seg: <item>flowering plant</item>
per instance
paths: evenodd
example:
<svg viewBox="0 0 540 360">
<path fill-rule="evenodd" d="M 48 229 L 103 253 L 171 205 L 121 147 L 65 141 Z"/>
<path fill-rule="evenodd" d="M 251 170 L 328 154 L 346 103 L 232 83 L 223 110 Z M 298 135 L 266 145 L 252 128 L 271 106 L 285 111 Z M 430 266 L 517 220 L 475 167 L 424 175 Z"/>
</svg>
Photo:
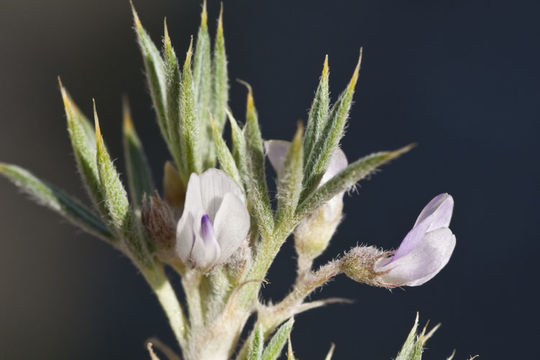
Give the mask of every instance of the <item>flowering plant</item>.
<svg viewBox="0 0 540 360">
<path fill-rule="evenodd" d="M 334 103 L 330 103 L 328 58 L 324 63 L 320 80 L 308 117 L 306 128 L 300 122 L 292 141 L 262 140 L 252 89 L 248 84 L 245 123 L 241 125 L 228 108 L 229 87 L 222 17 L 218 19 L 217 33 L 212 47 L 207 26 L 206 4 L 204 4 L 196 44 L 191 43 L 184 62 L 180 65 L 165 27 L 162 52 L 158 49 L 143 27 L 134 8 L 135 30 L 142 54 L 148 83 L 160 130 L 173 160 L 164 164 L 164 179 L 161 196 L 156 190 L 142 146 L 131 119 L 128 106 L 124 106 L 123 141 L 127 167 L 127 190 L 122 182 L 103 140 L 94 102 L 94 127 L 75 104 L 62 84 L 60 88 L 65 108 L 68 130 L 78 169 L 93 206 L 89 207 L 18 166 L 0 163 L 0 172 L 39 202 L 57 212 L 84 230 L 94 235 L 129 257 L 153 290 L 169 320 L 184 360 L 228 359 L 269 360 L 278 358 L 289 340 L 295 314 L 328 304 L 333 300 L 308 301 L 310 293 L 337 275 L 344 274 L 357 282 L 387 288 L 421 285 L 436 275 L 448 262 L 455 246 L 455 238 L 449 228 L 454 202 L 449 194 L 440 194 L 428 203 L 396 251 L 385 251 L 369 246 L 358 246 L 315 270 L 312 262 L 325 251 L 341 220 L 344 193 L 384 164 L 410 150 L 411 145 L 392 151 L 377 152 L 350 163 L 339 146 L 347 121 L 360 68 L 361 55 L 349 83 Z M 276 304 L 265 303 L 259 296 L 261 285 L 281 247 L 291 234 L 294 238 L 299 265 L 292 291 Z M 423 346 L 434 330 L 417 332 L 418 318 L 397 359 L 421 359 Z M 275 207 L 267 189 L 266 157 L 277 172 L 277 192 Z M 185 297 L 181 302 L 164 270 L 167 265 L 180 275 Z M 255 314 L 257 318 L 246 339 L 240 338 L 249 317 Z M 231 130 L 231 147 L 222 135 L 227 123 Z M 169 358 L 175 357 L 167 346 L 157 343 L 158 348 Z M 294 359 L 290 340 L 287 358 Z M 149 342 L 149 351 L 152 359 L 158 359 Z"/>
</svg>

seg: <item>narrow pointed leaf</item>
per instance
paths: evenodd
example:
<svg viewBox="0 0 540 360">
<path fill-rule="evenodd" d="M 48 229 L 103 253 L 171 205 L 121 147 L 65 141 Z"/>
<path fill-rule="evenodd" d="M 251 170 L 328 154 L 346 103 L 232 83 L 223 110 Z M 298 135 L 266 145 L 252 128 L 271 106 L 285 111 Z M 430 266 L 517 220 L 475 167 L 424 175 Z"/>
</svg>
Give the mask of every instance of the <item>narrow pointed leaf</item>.
<svg viewBox="0 0 540 360">
<path fill-rule="evenodd" d="M 304 144 L 304 162 L 306 162 L 311 154 L 314 145 L 318 140 L 328 117 L 330 99 L 329 88 L 329 79 L 328 56 L 326 56 L 325 59 L 322 72 L 319 83 L 309 114 L 305 137 Z"/>
<path fill-rule="evenodd" d="M 418 319 L 419 317 L 417 312 L 417 314 L 413 326 L 407 337 L 403 346 L 395 360 L 409 360 L 414 348 L 415 342 L 416 342 L 418 323 Z"/>
<path fill-rule="evenodd" d="M 239 185 L 243 184 L 235 161 L 233 156 L 217 127 L 211 118 L 211 122 L 213 133 L 213 139 L 216 146 L 218 159 L 221 167 L 224 171 L 236 181 Z"/>
<path fill-rule="evenodd" d="M 213 51 L 212 74 L 212 113 L 218 132 L 222 133 L 226 120 L 226 111 L 228 103 L 229 93 L 229 89 L 226 52 L 223 28 L 223 5 L 222 5 L 217 25 L 217 31 Z"/>
<path fill-rule="evenodd" d="M 246 120 L 246 124 L 244 130 L 247 160 L 247 168 L 248 172 L 247 181 L 248 195 L 251 200 L 250 202 L 254 212 L 260 232 L 265 237 L 272 233 L 273 225 L 273 216 L 268 193 L 265 170 L 265 159 L 262 140 L 256 110 L 254 104 L 251 88 L 248 85 L 248 90 Z"/>
<path fill-rule="evenodd" d="M 292 346 L 292 344 L 290 336 L 288 338 L 288 345 L 287 356 L 287 360 L 295 360 L 294 354 Z"/>
<path fill-rule="evenodd" d="M 291 144 L 282 169 L 278 175 L 278 201 L 276 218 L 278 222 L 284 221 L 288 221 L 295 212 L 300 194 L 302 190 L 303 166 L 303 146 L 302 142 L 303 136 L 303 125 L 299 121 L 297 131 Z"/>
<path fill-rule="evenodd" d="M 64 104 L 67 122 L 68 131 L 75 157 L 77 167 L 86 189 L 95 206 L 102 214 L 106 214 L 106 210 L 104 206 L 96 160 L 96 141 L 93 128 L 87 118 L 83 115 L 60 82 L 60 88 Z"/>
<path fill-rule="evenodd" d="M 180 97 L 181 101 L 180 106 L 181 123 L 180 130 L 181 145 L 183 146 L 182 151 L 185 155 L 185 161 L 187 170 L 186 175 L 189 178 L 190 173 L 200 173 L 202 168 L 202 160 L 200 148 L 201 124 L 197 117 L 196 102 L 191 66 L 192 52 L 192 41 L 188 50 L 183 68 Z"/>
<path fill-rule="evenodd" d="M 95 120 L 97 152 L 96 156 L 101 188 L 104 198 L 105 206 L 107 210 L 111 224 L 119 234 L 123 234 L 129 230 L 129 203 L 126 191 L 120 180 L 119 175 L 116 170 L 104 143 L 100 130 L 98 117 L 94 107 L 94 116 Z"/>
<path fill-rule="evenodd" d="M 167 121 L 167 115 L 165 91 L 166 87 L 166 80 L 163 60 L 158 49 L 142 25 L 134 7 L 132 5 L 132 10 L 137 38 L 143 59 L 147 80 L 151 96 L 158 120 L 159 127 L 166 142 L 170 142 Z"/>
<path fill-rule="evenodd" d="M 36 177 L 31 173 L 24 169 L 14 165 L 4 164 L 0 163 L 0 173 L 16 185 L 38 203 L 58 213 L 63 216 L 75 225 L 87 232 L 109 242 L 115 241 L 104 223 L 100 220 L 98 216 L 76 199 L 71 197 L 61 190 Z"/>
<path fill-rule="evenodd" d="M 379 167 L 384 164 L 410 150 L 415 145 L 409 145 L 397 150 L 375 153 L 364 157 L 351 164 L 346 168 L 316 190 L 307 197 L 299 206 L 296 213 L 297 220 L 300 220 L 314 211 L 319 207 L 338 194 L 351 188 L 359 181 L 371 174 Z"/>
<path fill-rule="evenodd" d="M 212 130 L 209 117 L 211 113 L 210 103 L 212 94 L 211 71 L 211 46 L 207 23 L 206 1 L 204 1 L 201 16 L 201 23 L 198 31 L 193 63 L 193 79 L 196 103 L 197 117 L 201 127 L 201 136 L 204 168 L 213 167 L 215 160 L 215 147 L 212 140 L 213 139 Z"/>
<path fill-rule="evenodd" d="M 128 104 L 124 101 L 123 112 L 123 138 L 124 152 L 126 160 L 128 183 L 131 199 L 136 208 L 140 208 L 145 194 L 151 195 L 155 188 L 150 170 L 142 145 L 134 127 Z"/>
<path fill-rule="evenodd" d="M 279 328 L 271 339 L 266 347 L 262 356 L 262 360 L 276 360 L 281 353 L 289 337 L 293 327 L 294 321 L 292 317 L 290 320 L 289 320 Z"/>
<path fill-rule="evenodd" d="M 305 165 L 304 190 L 302 198 L 306 196 L 317 187 L 327 167 L 331 157 L 343 136 L 346 123 L 349 113 L 359 72 L 361 60 L 361 54 L 349 84 L 332 108 L 327 121 L 324 125 L 320 134 L 310 153 L 309 159 Z"/>
<path fill-rule="evenodd" d="M 249 347 L 247 360 L 262 360 L 262 355 L 264 343 L 264 339 L 262 327 L 260 323 L 256 328 Z"/>
<path fill-rule="evenodd" d="M 167 122 L 169 142 L 169 147 L 182 178 L 186 183 L 187 179 L 187 170 L 185 165 L 186 161 L 185 154 L 181 149 L 186 146 L 181 143 L 182 139 L 180 135 L 181 120 L 180 111 L 181 74 L 180 73 L 178 61 L 169 36 L 166 23 L 164 23 L 164 44 L 163 51 L 164 63 L 166 78 L 165 84 L 166 88 L 167 116 Z"/>
<path fill-rule="evenodd" d="M 232 153 L 238 169 L 241 178 L 245 185 L 247 182 L 247 160 L 245 139 L 242 130 L 233 116 L 228 110 L 227 112 L 227 116 L 229 119 L 231 127 L 232 147 Z"/>
</svg>

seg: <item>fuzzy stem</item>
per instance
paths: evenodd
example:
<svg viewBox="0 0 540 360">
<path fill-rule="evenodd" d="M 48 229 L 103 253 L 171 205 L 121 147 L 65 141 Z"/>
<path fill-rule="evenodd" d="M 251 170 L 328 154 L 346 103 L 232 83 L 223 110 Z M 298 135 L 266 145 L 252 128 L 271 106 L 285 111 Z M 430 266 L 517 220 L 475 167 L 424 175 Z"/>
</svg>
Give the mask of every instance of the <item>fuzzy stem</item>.
<svg viewBox="0 0 540 360">
<path fill-rule="evenodd" d="M 154 267 L 141 269 L 142 273 L 156 295 L 169 321 L 171 327 L 179 344 L 183 350 L 186 346 L 186 331 L 187 326 L 184 312 L 175 292 L 165 274 L 161 265 L 155 265 Z"/>
</svg>

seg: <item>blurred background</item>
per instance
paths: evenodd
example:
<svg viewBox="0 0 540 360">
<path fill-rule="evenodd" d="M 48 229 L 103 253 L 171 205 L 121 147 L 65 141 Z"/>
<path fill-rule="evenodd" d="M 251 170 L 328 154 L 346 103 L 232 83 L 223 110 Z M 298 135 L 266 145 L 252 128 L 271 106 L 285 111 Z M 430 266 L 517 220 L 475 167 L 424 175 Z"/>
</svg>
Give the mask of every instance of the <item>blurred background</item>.
<svg viewBox="0 0 540 360">
<path fill-rule="evenodd" d="M 231 82 L 231 106 L 238 118 L 243 119 L 245 90 L 233 80 L 240 78 L 252 84 L 265 138 L 292 138 L 297 119 L 306 119 L 325 54 L 330 56 L 332 94 L 341 92 L 352 73 L 361 45 L 364 49 L 364 59 L 347 133 L 341 145 L 350 159 L 415 142 L 420 146 L 360 185 L 358 192 L 346 198 L 346 217 L 322 262 L 359 243 L 396 248 L 424 205 L 436 194 L 449 191 L 457 202 L 452 226 L 458 245 L 449 266 L 423 287 L 389 290 L 370 288 L 341 277 L 313 296 L 340 296 L 355 299 L 354 305 L 335 305 L 298 316 L 292 340 L 299 359 L 323 359 L 332 341 L 337 344 L 336 359 L 391 359 L 399 350 L 419 310 L 422 321 L 444 324 L 427 346 L 426 359 L 444 359 L 456 348 L 458 360 L 479 353 L 483 359 L 520 359 L 537 357 L 539 302 L 536 286 L 540 240 L 536 230 L 539 219 L 539 123 L 540 3 L 536 1 L 411 1 L 395 0 L 317 1 L 313 0 L 273 1 L 226 0 L 224 21 Z M 96 98 L 105 140 L 123 170 L 121 142 L 121 95 L 128 94 L 137 126 L 159 184 L 163 162 L 169 157 L 161 141 L 145 82 L 127 0 L 0 0 L 0 160 L 19 164 L 85 200 L 65 128 L 65 118 L 56 80 L 58 74 L 82 109 L 90 115 L 92 96 Z M 168 325 L 151 291 L 126 258 L 22 197 L 5 179 L 0 180 L 0 359 L 148 359 L 142 343 L 151 335 L 174 344 Z M 171 37 L 181 60 L 199 23 L 200 2 L 193 0 L 134 0 L 144 25 L 157 43 L 162 35 L 163 17 L 167 16 Z M 266 298 L 279 299 L 290 287 L 294 271 L 294 252 L 289 243 L 269 274 L 270 285 L 263 290 Z M 209 19 L 217 18 L 219 1 L 209 0 Z"/>
</svg>

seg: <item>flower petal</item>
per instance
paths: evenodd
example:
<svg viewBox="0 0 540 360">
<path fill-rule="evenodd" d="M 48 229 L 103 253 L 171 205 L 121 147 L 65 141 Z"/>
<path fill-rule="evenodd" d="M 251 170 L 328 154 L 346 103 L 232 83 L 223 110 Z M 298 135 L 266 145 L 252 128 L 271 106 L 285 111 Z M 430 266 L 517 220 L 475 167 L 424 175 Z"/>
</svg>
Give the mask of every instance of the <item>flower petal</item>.
<svg viewBox="0 0 540 360">
<path fill-rule="evenodd" d="M 406 255 L 394 261 L 388 261 L 388 259 L 379 260 L 374 266 L 374 270 L 378 272 L 386 272 L 379 277 L 382 283 L 393 286 L 418 286 L 423 284 L 435 276 L 448 262 L 455 247 L 456 240 L 454 234 L 447 228 L 442 228 L 431 232 L 427 233 L 421 243 Z"/>
<path fill-rule="evenodd" d="M 193 224 L 195 237 L 194 243 L 189 258 L 192 266 L 198 268 L 207 269 L 215 265 L 220 256 L 221 250 L 215 236 L 209 236 L 203 237 L 201 226 L 201 219 L 203 219 L 206 214 L 202 214 L 200 217 L 196 218 Z"/>
<path fill-rule="evenodd" d="M 245 197 L 243 191 L 235 181 L 224 172 L 222 170 L 214 169 L 209 169 L 199 176 L 200 180 L 202 206 L 212 222 L 212 224 L 215 220 L 216 214 L 222 203 L 224 197 L 226 193 L 232 193 L 245 203 Z"/>
<path fill-rule="evenodd" d="M 204 212 L 202 205 L 200 183 L 200 179 L 198 175 L 193 173 L 190 177 L 188 184 L 185 200 L 184 209 L 182 216 L 177 224 L 176 237 L 177 242 L 176 247 L 177 252 L 181 259 L 186 263 L 188 262 L 194 243 L 196 235 L 194 227 L 196 220 L 195 218 Z"/>
<path fill-rule="evenodd" d="M 245 202 L 232 193 L 227 193 L 222 202 L 221 206 L 217 212 L 214 224 L 216 235 L 221 248 L 221 253 L 220 262 L 225 262 L 238 248 L 246 238 L 248 234 L 250 226 L 250 217 Z"/>
<path fill-rule="evenodd" d="M 338 147 L 334 151 L 331 158 L 326 171 L 321 180 L 320 185 L 324 184 L 348 166 L 348 161 L 344 152 Z"/>
<path fill-rule="evenodd" d="M 279 140 L 269 140 L 264 142 L 266 153 L 270 162 L 277 174 L 279 174 L 284 165 L 285 160 L 291 144 L 289 141 Z"/>
<path fill-rule="evenodd" d="M 454 201 L 451 195 L 444 193 L 439 195 L 438 195 L 429 202 L 424 208 L 418 217 L 416 221 L 415 226 L 426 219 L 430 219 L 429 221 L 431 224 L 428 230 L 428 232 L 439 228 L 444 228 L 449 227 L 453 211 Z"/>
</svg>

